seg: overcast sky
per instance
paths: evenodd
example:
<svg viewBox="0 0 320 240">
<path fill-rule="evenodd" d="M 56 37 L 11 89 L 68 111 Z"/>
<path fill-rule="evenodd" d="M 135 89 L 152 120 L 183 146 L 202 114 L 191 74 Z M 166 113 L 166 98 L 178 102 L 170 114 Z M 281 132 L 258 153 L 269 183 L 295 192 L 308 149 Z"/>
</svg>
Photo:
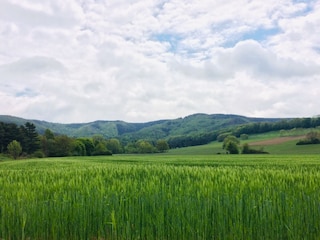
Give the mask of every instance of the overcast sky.
<svg viewBox="0 0 320 240">
<path fill-rule="evenodd" d="M 218 113 L 237 114 L 254 117 L 311 117 L 320 113 L 320 0 L 183 0 L 0 0 L 0 114 L 64 123 L 100 120 L 122 120 L 130 122 L 143 122 L 161 119 L 172 119 L 196 113 Z"/>
</svg>

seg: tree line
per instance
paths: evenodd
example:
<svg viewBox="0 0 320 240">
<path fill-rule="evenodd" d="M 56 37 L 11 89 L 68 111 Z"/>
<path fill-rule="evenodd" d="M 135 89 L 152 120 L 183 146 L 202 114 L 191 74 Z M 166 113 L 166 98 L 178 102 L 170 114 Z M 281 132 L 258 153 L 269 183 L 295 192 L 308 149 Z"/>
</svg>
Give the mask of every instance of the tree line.
<svg viewBox="0 0 320 240">
<path fill-rule="evenodd" d="M 217 140 L 221 142 L 229 135 L 239 137 L 251 134 L 263 133 L 271 131 L 286 130 L 297 128 L 314 128 L 320 126 L 320 117 L 314 118 L 300 118 L 285 120 L 274 122 L 259 122 L 249 123 L 229 128 L 204 133 L 189 135 L 174 136 L 161 140 L 126 139 L 124 142 L 117 138 L 105 139 L 101 136 L 97 136 L 80 138 L 74 138 L 63 135 L 56 135 L 49 128 L 41 135 L 37 133 L 35 124 L 28 122 L 23 125 L 19 126 L 13 123 L 8 123 L 0 122 L 0 153 L 8 153 L 8 146 L 13 140 L 17 141 L 10 147 L 19 152 L 19 147 L 15 146 L 20 143 L 21 151 L 20 155 L 25 156 L 46 157 L 77 156 L 108 155 L 122 153 L 149 153 L 162 152 L 166 151 L 170 148 L 176 148 L 201 145 Z M 313 142 L 320 138 L 317 136 L 316 140 L 311 140 Z M 302 145 L 308 142 L 301 142 Z"/>
<path fill-rule="evenodd" d="M 19 126 L 13 123 L 8 123 L 0 122 L 0 153 L 9 154 L 14 158 L 31 156 L 34 157 L 52 157 L 75 156 L 86 156 L 109 155 L 123 153 L 149 153 L 164 152 L 168 150 L 169 146 L 166 140 L 159 140 L 152 142 L 145 140 L 141 140 L 133 141 L 124 146 L 123 146 L 117 138 L 106 139 L 98 135 L 92 137 L 74 138 L 64 135 L 55 135 L 50 129 L 46 129 L 43 135 L 37 133 L 35 125 L 32 123 L 28 122 L 24 125 Z"/>
<path fill-rule="evenodd" d="M 267 122 L 251 123 L 239 126 L 232 131 L 232 134 L 238 137 L 242 134 L 252 134 L 263 133 L 273 131 L 283 130 L 287 130 L 295 128 L 314 128 L 320 126 L 320 117 L 315 117 L 313 118 L 297 118 L 289 120 L 283 120 L 275 122 Z"/>
</svg>

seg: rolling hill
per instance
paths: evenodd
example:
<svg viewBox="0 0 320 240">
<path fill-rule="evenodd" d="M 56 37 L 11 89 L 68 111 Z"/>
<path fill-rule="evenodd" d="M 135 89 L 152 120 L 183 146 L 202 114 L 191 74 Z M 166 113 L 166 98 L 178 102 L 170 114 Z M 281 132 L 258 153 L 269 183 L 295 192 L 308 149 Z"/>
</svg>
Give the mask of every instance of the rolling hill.
<svg viewBox="0 0 320 240">
<path fill-rule="evenodd" d="M 31 122 L 36 126 L 36 130 L 41 134 L 47 129 L 49 129 L 56 134 L 64 134 L 70 137 L 90 137 L 96 135 L 100 135 L 106 138 L 139 139 L 154 139 L 167 138 L 177 136 L 181 136 L 205 134 L 209 132 L 230 128 L 248 123 L 261 122 L 275 122 L 281 120 L 280 118 L 252 118 L 243 116 L 226 114 L 201 114 L 199 113 L 180 118 L 168 120 L 161 120 L 143 123 L 131 123 L 123 121 L 100 121 L 102 120 L 86 123 L 79 123 L 67 124 L 55 123 L 37 120 L 24 119 L 17 117 L 4 115 L 0 115 L 0 122 L 13 123 L 21 126 L 27 122 Z"/>
</svg>

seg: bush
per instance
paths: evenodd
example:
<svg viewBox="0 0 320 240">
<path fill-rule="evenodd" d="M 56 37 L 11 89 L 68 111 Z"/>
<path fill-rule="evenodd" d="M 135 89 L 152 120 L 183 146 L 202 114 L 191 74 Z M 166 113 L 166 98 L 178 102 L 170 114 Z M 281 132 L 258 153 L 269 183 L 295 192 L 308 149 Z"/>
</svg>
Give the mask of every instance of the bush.
<svg viewBox="0 0 320 240">
<path fill-rule="evenodd" d="M 13 141 L 9 143 L 7 147 L 9 155 L 15 159 L 17 159 L 20 155 L 22 152 L 22 148 L 20 142 L 19 142 L 15 140 L 13 140 Z"/>
<path fill-rule="evenodd" d="M 45 154 L 40 150 L 37 151 L 32 154 L 32 157 L 37 158 L 44 158 L 45 156 Z"/>
<path fill-rule="evenodd" d="M 246 144 L 248 143 L 244 144 L 242 148 L 242 152 L 240 153 L 245 154 L 268 154 L 268 152 L 266 152 L 262 149 L 264 148 L 258 149 L 260 150 L 250 148 L 248 144 Z"/>
<path fill-rule="evenodd" d="M 223 142 L 225 138 L 233 134 L 230 132 L 226 132 L 228 133 L 222 133 L 217 136 L 217 141 L 219 142 Z"/>
<path fill-rule="evenodd" d="M 233 154 L 238 154 L 239 152 L 239 147 L 240 141 L 234 136 L 230 135 L 226 137 L 223 142 L 223 149 L 224 149 L 228 151 L 228 153 Z"/>
<path fill-rule="evenodd" d="M 112 152 L 108 150 L 104 150 L 106 151 L 97 151 L 92 153 L 93 156 L 108 156 L 106 155 L 111 156 L 112 154 Z"/>
<path fill-rule="evenodd" d="M 240 137 L 241 140 L 245 140 L 249 139 L 249 135 L 247 134 L 241 134 Z"/>
<path fill-rule="evenodd" d="M 315 144 L 319 144 L 320 142 L 320 134 L 317 132 L 313 131 L 308 133 L 305 139 L 302 139 L 295 144 L 298 145 L 302 145 Z"/>
<path fill-rule="evenodd" d="M 299 140 L 296 144 L 297 145 L 302 145 L 315 144 L 319 144 L 320 142 L 320 140 L 318 139 L 311 139 L 313 140 L 305 139 L 301 139 L 303 140 Z"/>
</svg>

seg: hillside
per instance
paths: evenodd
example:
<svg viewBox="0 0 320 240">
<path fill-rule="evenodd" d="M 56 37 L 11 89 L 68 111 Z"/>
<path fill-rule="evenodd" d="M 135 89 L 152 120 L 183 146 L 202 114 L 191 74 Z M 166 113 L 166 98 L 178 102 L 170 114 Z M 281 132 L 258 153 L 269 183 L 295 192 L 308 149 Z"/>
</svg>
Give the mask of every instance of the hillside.
<svg viewBox="0 0 320 240">
<path fill-rule="evenodd" d="M 305 129 L 294 129 L 286 131 L 284 135 L 279 132 L 281 131 L 272 131 L 267 133 L 255 134 L 250 135 L 248 140 L 240 140 L 240 145 L 247 143 L 254 149 L 263 149 L 270 154 L 268 155 L 271 159 L 272 157 L 269 155 L 273 154 L 295 155 L 310 154 L 320 154 L 320 144 L 299 145 L 295 145 L 299 140 L 304 138 L 307 133 L 311 131 L 315 131 L 320 132 L 320 128 L 307 128 Z M 171 149 L 165 154 L 169 155 L 212 155 L 223 154 L 226 152 L 222 147 L 223 142 L 214 141 L 210 142 L 210 143 L 198 146 L 191 146 L 179 148 Z"/>
<path fill-rule="evenodd" d="M 23 125 L 28 121 L 33 123 L 40 134 L 49 129 L 56 134 L 64 134 L 73 137 L 88 137 L 96 135 L 101 135 L 106 138 L 113 138 L 113 137 L 125 139 L 154 139 L 167 138 L 176 136 L 197 135 L 232 127 L 248 123 L 259 122 L 275 122 L 281 119 L 277 118 L 253 118 L 236 115 L 214 114 L 194 114 L 187 117 L 169 120 L 161 120 L 143 123 L 130 123 L 122 121 L 97 121 L 86 123 L 62 124 L 43 121 L 26 119 L 4 115 L 0 115 L 0 122 L 13 123 L 19 125 Z"/>
</svg>

